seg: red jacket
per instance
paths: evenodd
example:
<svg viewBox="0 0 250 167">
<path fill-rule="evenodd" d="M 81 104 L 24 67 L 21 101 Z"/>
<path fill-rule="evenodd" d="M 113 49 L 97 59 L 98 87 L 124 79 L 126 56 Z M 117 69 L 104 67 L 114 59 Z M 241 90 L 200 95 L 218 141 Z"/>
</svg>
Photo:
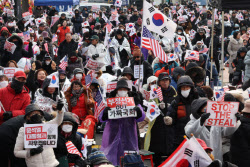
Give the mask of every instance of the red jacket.
<svg viewBox="0 0 250 167">
<path fill-rule="evenodd" d="M 25 87 L 22 92 L 23 93 L 17 94 L 16 95 L 14 89 L 11 88 L 10 83 L 7 87 L 3 88 L 0 89 L 0 100 L 3 105 L 4 109 L 7 111 L 11 111 L 14 118 L 15 117 L 19 115 L 24 115 L 25 113 L 25 109 L 30 103 L 30 96 L 28 93 L 29 89 Z M 1 112 L 0 115 L 0 126 L 3 122 L 3 112 Z"/>
<path fill-rule="evenodd" d="M 90 115 L 88 115 L 85 120 L 84 120 L 79 128 L 80 129 L 86 129 L 88 130 L 86 134 L 88 139 L 93 139 L 94 137 L 95 123 L 96 125 L 97 120 L 94 116 Z"/>
<path fill-rule="evenodd" d="M 65 34 L 70 32 L 70 29 L 67 25 L 65 29 L 64 29 L 62 25 L 61 27 L 59 27 L 56 33 L 57 33 L 58 37 L 58 45 L 59 47 L 60 43 L 64 41 L 65 39 Z"/>
</svg>

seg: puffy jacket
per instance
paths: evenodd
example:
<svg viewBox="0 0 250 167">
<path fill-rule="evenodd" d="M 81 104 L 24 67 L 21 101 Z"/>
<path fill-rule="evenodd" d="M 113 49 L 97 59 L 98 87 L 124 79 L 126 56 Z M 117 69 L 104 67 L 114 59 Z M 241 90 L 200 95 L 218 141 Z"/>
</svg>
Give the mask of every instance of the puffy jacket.
<svg viewBox="0 0 250 167">
<path fill-rule="evenodd" d="M 81 23 L 83 22 L 83 18 L 80 16 L 77 17 L 77 16 L 73 17 L 72 16 L 71 22 L 73 23 L 73 27 L 74 33 L 80 33 L 81 31 Z"/>
<path fill-rule="evenodd" d="M 244 82 L 248 81 L 250 78 L 250 52 L 248 51 L 244 59 L 245 67 L 245 69 Z"/>
<path fill-rule="evenodd" d="M 91 91 L 92 90 L 88 89 L 88 94 L 84 85 L 83 89 L 84 87 L 83 93 L 82 93 L 77 101 L 77 102 L 76 106 L 72 107 L 71 104 L 70 98 L 73 96 L 71 87 L 69 87 L 67 91 L 65 93 L 65 97 L 68 103 L 69 108 L 69 112 L 75 113 L 82 121 L 86 118 L 87 115 L 93 115 L 92 109 L 90 109 L 94 107 L 94 99 L 92 98 Z M 87 101 L 88 99 L 91 100 L 91 104 L 87 105 Z"/>
<path fill-rule="evenodd" d="M 158 77 L 160 73 L 165 72 L 169 73 L 169 75 L 171 75 L 173 70 L 174 70 L 174 68 L 179 66 L 179 65 L 178 63 L 174 61 L 175 62 L 170 63 L 166 63 L 162 61 L 158 58 L 155 58 L 154 71 L 155 76 Z M 168 70 L 165 70 L 165 66 L 168 64 L 169 64 L 169 66 Z"/>
<path fill-rule="evenodd" d="M 24 129 L 25 128 L 21 127 L 18 134 L 15 147 L 14 150 L 14 155 L 19 158 L 25 158 L 26 163 L 28 167 L 56 167 L 59 163 L 56 159 L 54 153 L 53 148 L 49 147 L 45 147 L 42 149 L 44 149 L 42 153 L 32 156 L 30 154 L 30 148 L 24 148 Z M 60 112 L 59 114 L 58 112 L 56 118 L 48 122 L 43 123 L 45 124 L 57 124 L 58 126 L 62 123 L 63 119 L 64 112 Z"/>
<path fill-rule="evenodd" d="M 62 26 L 60 26 L 57 30 L 56 34 L 58 35 L 58 45 L 61 45 L 59 44 L 65 40 L 65 34 L 70 32 L 70 27 L 66 26 L 65 28 Z"/>
<path fill-rule="evenodd" d="M 67 69 L 67 76 L 68 78 L 72 78 L 74 69 L 76 68 L 80 68 L 80 69 L 84 70 L 82 58 L 78 57 L 76 61 L 74 62 L 72 62 L 69 58 L 68 63 L 68 65 L 66 69 Z"/>
<path fill-rule="evenodd" d="M 91 59 L 93 55 L 98 54 L 99 54 L 99 56 L 96 60 L 96 61 L 103 63 L 105 62 L 106 50 L 105 46 L 103 44 L 99 43 L 97 43 L 96 46 L 95 46 L 91 44 L 88 48 L 87 57 L 88 55 Z"/>
<path fill-rule="evenodd" d="M 6 111 L 11 111 L 14 118 L 15 117 L 19 115 L 24 115 L 25 113 L 25 109 L 30 103 L 30 99 L 28 87 L 27 89 L 24 85 L 24 87 L 22 91 L 22 93 L 18 94 L 15 93 L 14 89 L 11 88 L 11 82 L 7 87 L 3 88 L 0 89 L 0 100 L 3 106 Z M 2 121 L 3 116 L 3 112 L 1 112 L 0 115 L 0 126 L 3 122 L 3 119 Z"/>
<path fill-rule="evenodd" d="M 64 41 L 60 43 L 60 45 L 58 49 L 58 55 L 56 63 L 58 65 L 60 64 L 60 60 L 66 55 L 71 55 L 72 51 L 76 51 L 78 47 L 78 43 L 76 42 L 72 39 L 69 43 L 65 40 Z"/>
</svg>

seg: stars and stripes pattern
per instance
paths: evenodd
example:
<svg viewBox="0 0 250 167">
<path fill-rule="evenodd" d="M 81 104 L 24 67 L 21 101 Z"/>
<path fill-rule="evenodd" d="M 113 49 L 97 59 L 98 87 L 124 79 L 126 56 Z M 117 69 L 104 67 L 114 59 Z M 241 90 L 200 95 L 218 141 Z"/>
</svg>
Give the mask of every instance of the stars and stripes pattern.
<svg viewBox="0 0 250 167">
<path fill-rule="evenodd" d="M 105 108 L 106 107 L 104 103 L 103 104 L 103 99 L 99 88 L 97 92 L 97 93 L 94 99 L 95 100 L 95 104 L 94 111 L 95 109 L 94 115 L 97 120 L 98 120 L 99 115 Z"/>
<path fill-rule="evenodd" d="M 66 142 L 66 146 L 69 153 L 71 154 L 75 154 L 80 156 L 81 158 L 82 156 L 82 155 L 71 141 L 67 141 L 69 142 Z"/>
<path fill-rule="evenodd" d="M 160 101 L 163 101 L 163 97 L 161 87 L 159 87 L 155 90 L 158 96 Z"/>
<path fill-rule="evenodd" d="M 94 70 L 90 70 L 89 74 L 85 76 L 85 80 L 86 86 L 88 89 L 91 84 L 94 77 L 93 74 L 94 76 L 95 71 Z"/>
<path fill-rule="evenodd" d="M 156 56 L 163 61 L 167 63 L 168 62 L 168 58 L 166 54 L 162 48 L 159 44 L 160 43 L 156 40 L 155 40 L 153 36 L 150 32 L 146 27 L 147 26 L 143 26 L 142 43 L 142 47 L 148 49 L 148 50 L 152 50 L 155 56 Z"/>
<path fill-rule="evenodd" d="M 59 62 L 61 62 L 59 66 L 62 70 L 66 70 L 66 68 L 68 64 L 68 57 L 67 56 L 63 56 L 65 57 Z"/>
</svg>

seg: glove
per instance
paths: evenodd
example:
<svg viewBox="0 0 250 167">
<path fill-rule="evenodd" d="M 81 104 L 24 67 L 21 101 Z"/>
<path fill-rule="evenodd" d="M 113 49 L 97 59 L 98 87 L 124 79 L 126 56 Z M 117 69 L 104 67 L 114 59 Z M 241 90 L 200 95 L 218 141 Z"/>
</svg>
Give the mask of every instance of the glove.
<svg viewBox="0 0 250 167">
<path fill-rule="evenodd" d="M 98 59 L 99 55 L 100 54 L 96 54 L 92 56 L 92 57 L 95 61 L 97 57 Z"/>
<path fill-rule="evenodd" d="M 207 118 L 208 119 L 210 115 L 210 113 L 203 113 L 201 116 L 200 121 L 200 125 L 203 126 Z"/>
<path fill-rule="evenodd" d="M 169 65 L 167 63 L 164 68 L 166 69 L 164 70 L 168 70 L 169 69 Z"/>
<path fill-rule="evenodd" d="M 172 125 L 173 119 L 171 117 L 167 116 L 165 117 L 164 118 L 164 123 L 167 125 Z"/>
<path fill-rule="evenodd" d="M 160 110 L 161 109 L 165 109 L 165 103 L 163 102 L 162 101 L 159 105 Z"/>
<path fill-rule="evenodd" d="M 60 111 L 61 111 L 64 105 L 64 103 L 62 99 L 59 99 L 57 103 L 57 110 Z"/>
<path fill-rule="evenodd" d="M 215 160 L 207 167 L 222 167 L 222 164 L 220 160 Z"/>
<path fill-rule="evenodd" d="M 242 115 L 238 112 L 235 114 L 237 122 L 239 119 L 240 121 L 241 116 Z"/>
<path fill-rule="evenodd" d="M 82 167 L 88 165 L 87 160 L 85 160 L 79 157 L 76 161 L 75 164 L 76 167 Z"/>
<path fill-rule="evenodd" d="M 39 153 L 43 152 L 43 147 L 41 144 L 40 146 L 36 148 L 32 148 L 30 151 L 30 155 L 33 156 L 37 154 L 41 154 Z"/>
<path fill-rule="evenodd" d="M 6 121 L 13 117 L 12 112 L 10 111 L 5 112 L 7 113 L 3 113 L 3 120 Z"/>
<path fill-rule="evenodd" d="M 108 111 L 112 109 L 110 107 L 106 107 L 103 112 L 102 120 L 104 120 L 102 121 L 108 120 Z"/>
</svg>

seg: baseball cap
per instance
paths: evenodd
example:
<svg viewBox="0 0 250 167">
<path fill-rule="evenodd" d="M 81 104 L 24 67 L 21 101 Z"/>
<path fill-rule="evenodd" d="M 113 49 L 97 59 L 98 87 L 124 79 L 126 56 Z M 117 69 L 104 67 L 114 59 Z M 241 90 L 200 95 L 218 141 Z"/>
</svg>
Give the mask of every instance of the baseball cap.
<svg viewBox="0 0 250 167">
<path fill-rule="evenodd" d="M 92 40 L 96 39 L 94 40 L 99 40 L 99 37 L 97 35 L 93 35 L 90 39 Z"/>
<path fill-rule="evenodd" d="M 205 151 L 213 151 L 213 149 L 209 147 L 207 147 L 207 146 L 205 142 L 205 141 L 202 140 L 197 138 L 196 139 Z"/>
<path fill-rule="evenodd" d="M 165 72 L 161 73 L 160 73 L 159 77 L 159 81 L 163 80 L 164 79 L 170 79 L 169 74 Z"/>
<path fill-rule="evenodd" d="M 21 78 L 22 77 L 26 79 L 27 78 L 25 73 L 22 71 L 17 71 L 14 75 L 15 78 Z"/>
</svg>

